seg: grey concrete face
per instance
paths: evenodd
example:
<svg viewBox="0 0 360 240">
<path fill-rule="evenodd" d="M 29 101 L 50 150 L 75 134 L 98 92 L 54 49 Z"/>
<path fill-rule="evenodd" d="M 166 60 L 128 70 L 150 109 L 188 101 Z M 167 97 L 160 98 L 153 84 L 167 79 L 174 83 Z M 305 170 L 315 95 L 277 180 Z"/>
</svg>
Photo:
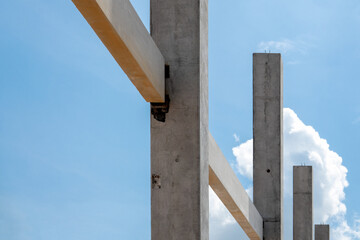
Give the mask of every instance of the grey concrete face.
<svg viewBox="0 0 360 240">
<path fill-rule="evenodd" d="M 315 225 L 315 240 L 329 240 L 330 238 L 330 226 L 328 225 Z"/>
<path fill-rule="evenodd" d="M 313 197 L 312 192 L 313 188 L 312 167 L 310 166 L 294 166 L 293 169 L 293 240 L 313 240 L 313 213 L 312 209 L 313 203 Z"/>
<path fill-rule="evenodd" d="M 253 179 L 254 203 L 259 212 L 262 216 L 264 221 L 264 228 L 263 232 L 264 240 L 283 240 L 282 209 L 283 203 L 282 199 L 283 179 L 282 122 L 283 97 L 282 90 L 282 62 L 280 54 L 257 53 L 253 55 L 253 131 L 254 143 L 253 154 L 254 158 L 253 167 Z"/>
<path fill-rule="evenodd" d="M 151 193 L 151 234 L 153 240 L 209 240 L 209 220 L 209 198 L 208 123 L 208 22 L 207 18 L 208 10 L 208 0 L 151 0 L 151 33 L 153 38 L 163 55 L 166 63 L 170 66 L 170 78 L 166 80 L 166 92 L 170 98 L 170 108 L 165 122 L 160 122 L 151 117 L 151 171 L 153 178 L 153 183 Z"/>
</svg>

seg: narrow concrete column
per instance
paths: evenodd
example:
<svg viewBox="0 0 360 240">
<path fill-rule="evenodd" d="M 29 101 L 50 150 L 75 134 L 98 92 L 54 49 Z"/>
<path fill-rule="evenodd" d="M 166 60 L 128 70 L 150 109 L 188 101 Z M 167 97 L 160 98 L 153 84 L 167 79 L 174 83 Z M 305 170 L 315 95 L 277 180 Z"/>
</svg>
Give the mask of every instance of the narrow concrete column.
<svg viewBox="0 0 360 240">
<path fill-rule="evenodd" d="M 321 224 L 323 225 L 315 225 L 315 240 L 329 240 L 330 238 L 330 227 L 329 225 L 325 225 Z"/>
<path fill-rule="evenodd" d="M 283 200 L 282 202 L 283 182 L 282 119 L 283 100 L 282 85 L 283 80 L 282 71 L 282 62 L 280 54 L 255 53 L 253 56 L 253 131 L 254 143 L 253 154 L 254 158 L 253 167 L 253 185 L 254 203 L 264 220 L 264 230 L 263 232 L 264 240 L 281 240 L 283 237 L 282 212 Z"/>
<path fill-rule="evenodd" d="M 170 99 L 170 107 L 164 122 L 158 121 L 151 116 L 151 169 L 152 179 L 151 202 L 151 234 L 153 240 L 209 240 L 208 222 L 209 214 L 209 195 L 208 122 L 208 0 L 151 0 L 151 34 L 169 66 L 170 77 L 166 81 L 166 92 Z"/>
<path fill-rule="evenodd" d="M 293 240 L 313 240 L 313 213 L 312 209 L 313 203 L 313 197 L 312 192 L 313 188 L 312 167 L 310 166 L 294 166 L 293 169 Z"/>
</svg>

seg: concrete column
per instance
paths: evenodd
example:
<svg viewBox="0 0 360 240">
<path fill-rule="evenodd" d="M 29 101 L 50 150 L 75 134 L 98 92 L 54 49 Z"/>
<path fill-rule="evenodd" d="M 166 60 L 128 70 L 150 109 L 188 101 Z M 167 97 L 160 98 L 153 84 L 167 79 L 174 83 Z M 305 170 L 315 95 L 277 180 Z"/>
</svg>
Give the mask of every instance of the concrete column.
<svg viewBox="0 0 360 240">
<path fill-rule="evenodd" d="M 312 209 L 313 203 L 313 197 L 312 192 L 313 188 L 312 167 L 310 166 L 294 166 L 293 169 L 293 240 L 313 240 L 313 213 Z"/>
<path fill-rule="evenodd" d="M 170 99 L 170 107 L 164 123 L 151 117 L 151 167 L 152 179 L 151 202 L 151 234 L 153 240 L 209 240 L 208 222 L 209 214 L 209 195 L 208 122 L 208 0 L 151 0 L 151 34 L 169 66 L 170 77 L 166 81 L 166 92 Z"/>
<path fill-rule="evenodd" d="M 283 182 L 282 119 L 283 100 L 282 85 L 283 78 L 282 73 L 282 62 L 280 54 L 255 53 L 253 56 L 253 131 L 254 143 L 253 154 L 254 158 L 253 167 L 253 179 L 254 203 L 264 220 L 264 230 L 263 232 L 264 240 L 281 240 L 283 237 L 282 212 L 283 200 L 282 202 Z"/>
<path fill-rule="evenodd" d="M 330 226 L 328 225 L 315 225 L 315 240 L 329 240 L 330 238 Z"/>
</svg>

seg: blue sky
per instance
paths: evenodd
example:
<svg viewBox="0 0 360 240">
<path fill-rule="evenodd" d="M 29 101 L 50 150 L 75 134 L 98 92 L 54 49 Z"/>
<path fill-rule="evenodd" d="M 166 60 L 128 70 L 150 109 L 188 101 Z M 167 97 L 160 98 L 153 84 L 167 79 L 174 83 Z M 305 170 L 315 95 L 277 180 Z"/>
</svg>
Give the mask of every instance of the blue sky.
<svg viewBox="0 0 360 240">
<path fill-rule="evenodd" d="M 6 240 L 80 239 L 150 239 L 150 150 L 149 107 L 74 6 L 71 1 L 18 0 L 4 2 L 0 10 L 0 234 Z M 338 229 L 337 239 L 360 239 L 356 224 L 359 218 L 360 180 L 358 154 L 360 138 L 360 66 L 360 0 L 293 0 L 214 1 L 209 0 L 209 58 L 210 130 L 245 187 L 251 191 L 251 182 L 241 163 L 245 161 L 232 148 L 247 152 L 251 146 L 245 143 L 252 138 L 252 52 L 282 52 L 284 64 L 284 106 L 288 108 L 289 130 L 296 125 L 305 138 L 289 137 L 288 156 L 300 152 L 304 159 L 287 159 L 292 163 L 305 162 L 311 164 L 329 163 L 328 171 L 347 167 L 348 173 L 334 171 L 349 183 L 336 188 L 339 194 L 344 191 L 346 197 L 339 200 L 346 208 L 346 212 L 334 213 L 326 220 Z M 233 239 L 241 230 L 235 225 L 224 221 L 226 213 L 212 216 L 211 239 Z M 149 25 L 149 0 L 131 0 L 146 27 Z M 301 141 L 308 141 L 309 147 L 302 149 L 295 148 Z M 290 240 L 292 225 L 286 225 L 285 236 Z M 320 208 L 315 220 L 328 214 Z M 327 193 L 324 189 L 317 198 L 325 199 Z M 318 162 L 314 161 L 316 153 L 321 157 Z M 329 186 L 339 183 L 328 181 Z"/>
</svg>

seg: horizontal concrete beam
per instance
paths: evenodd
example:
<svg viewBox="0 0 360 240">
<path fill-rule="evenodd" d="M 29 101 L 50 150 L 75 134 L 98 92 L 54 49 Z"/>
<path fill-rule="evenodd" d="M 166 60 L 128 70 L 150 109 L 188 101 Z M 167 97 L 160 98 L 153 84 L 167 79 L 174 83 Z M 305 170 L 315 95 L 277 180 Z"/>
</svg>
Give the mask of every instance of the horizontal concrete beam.
<svg viewBox="0 0 360 240">
<path fill-rule="evenodd" d="M 110 52 L 114 58 L 147 102 L 164 102 L 165 98 L 165 62 L 163 56 L 137 14 L 129 0 L 72 0 L 78 9 Z"/>
<path fill-rule="evenodd" d="M 209 184 L 214 191 L 251 240 L 263 240 L 263 219 L 254 205 L 226 159 L 212 136 L 209 133 Z"/>
</svg>

